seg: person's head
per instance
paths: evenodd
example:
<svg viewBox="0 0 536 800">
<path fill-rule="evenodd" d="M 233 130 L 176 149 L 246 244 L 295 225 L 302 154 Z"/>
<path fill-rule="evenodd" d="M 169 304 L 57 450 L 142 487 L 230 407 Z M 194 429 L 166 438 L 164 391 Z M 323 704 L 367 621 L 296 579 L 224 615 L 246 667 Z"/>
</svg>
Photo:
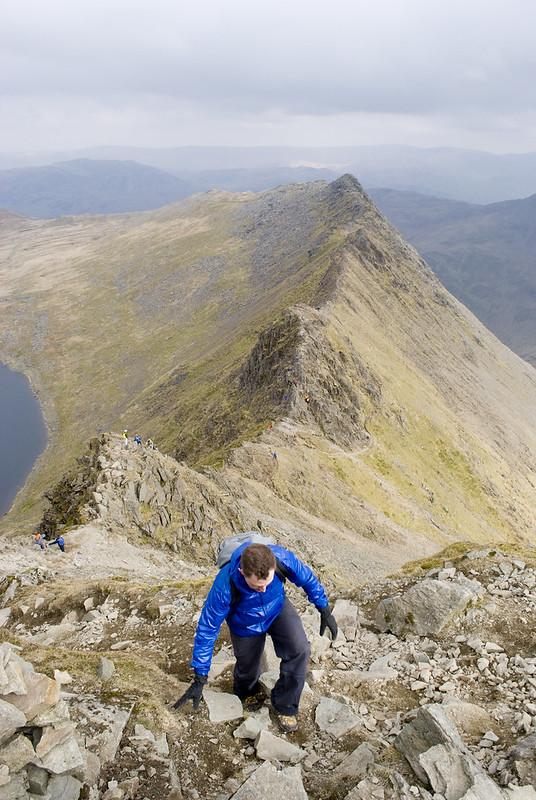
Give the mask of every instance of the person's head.
<svg viewBox="0 0 536 800">
<path fill-rule="evenodd" d="M 261 544 L 251 544 L 246 547 L 241 555 L 239 570 L 250 588 L 256 591 L 265 592 L 267 587 L 273 581 L 275 572 L 276 564 L 275 556 L 272 551 L 268 546 Z"/>
</svg>

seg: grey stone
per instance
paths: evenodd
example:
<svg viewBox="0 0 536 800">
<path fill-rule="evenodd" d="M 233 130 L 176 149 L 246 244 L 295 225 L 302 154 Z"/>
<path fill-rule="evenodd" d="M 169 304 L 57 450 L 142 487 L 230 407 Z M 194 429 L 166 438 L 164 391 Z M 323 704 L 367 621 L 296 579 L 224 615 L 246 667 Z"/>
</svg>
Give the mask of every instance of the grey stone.
<svg viewBox="0 0 536 800">
<path fill-rule="evenodd" d="M 536 800 L 536 790 L 531 786 L 519 786 L 515 787 L 509 787 L 504 789 L 504 797 L 508 800 Z"/>
<path fill-rule="evenodd" d="M 78 800 L 82 786 L 81 782 L 69 775 L 54 775 L 49 782 L 47 790 L 50 796 L 51 800 Z"/>
<path fill-rule="evenodd" d="M 0 699 L 0 744 L 10 738 L 16 732 L 18 728 L 24 726 L 27 720 L 25 714 L 10 703 Z"/>
<path fill-rule="evenodd" d="M 11 609 L 10 607 L 6 607 L 2 609 L 0 609 L 0 628 L 5 626 L 9 620 L 11 616 Z"/>
<path fill-rule="evenodd" d="M 54 678 L 60 685 L 68 684 L 72 683 L 73 679 L 69 672 L 56 669 L 54 671 Z"/>
<path fill-rule="evenodd" d="M 17 694 L 21 695 L 26 693 L 26 687 L 25 676 L 27 672 L 33 671 L 32 665 L 21 658 L 10 648 L 5 643 L 0 649 L 0 695 Z"/>
<path fill-rule="evenodd" d="M 83 764 L 78 768 L 71 771 L 71 774 L 77 779 L 89 786 L 93 786 L 97 781 L 100 775 L 101 769 L 101 762 L 99 756 L 87 749 L 80 747 L 80 751 L 83 759 Z"/>
<path fill-rule="evenodd" d="M 422 782 L 427 783 L 428 779 L 426 772 L 421 765 L 419 759 L 420 755 L 436 745 L 453 745 L 455 749 L 464 752 L 465 747 L 456 727 L 446 713 L 442 706 L 435 704 L 431 704 L 421 707 L 418 711 L 413 721 L 404 726 L 394 743 L 397 750 L 405 756 L 417 776 Z"/>
<path fill-rule="evenodd" d="M 31 742 L 28 737 L 21 734 L 16 736 L 8 743 L 1 748 L 0 753 L 0 763 L 8 766 L 10 772 L 17 772 L 37 757 Z"/>
<path fill-rule="evenodd" d="M 114 760 L 122 738 L 124 730 L 129 719 L 132 709 L 132 705 L 129 709 L 115 708 L 107 707 L 108 725 L 106 729 L 100 736 L 99 749 L 99 755 L 102 765 L 104 765 Z"/>
<path fill-rule="evenodd" d="M 113 662 L 109 659 L 105 657 L 101 657 L 97 669 L 97 675 L 102 681 L 106 681 L 111 679 L 115 671 L 115 666 Z"/>
<path fill-rule="evenodd" d="M 8 766 L 4 764 L 0 764 L 0 787 L 6 785 L 10 782 L 9 770 Z"/>
<path fill-rule="evenodd" d="M 213 681 L 217 678 L 224 672 L 234 666 L 236 660 L 232 652 L 222 647 L 220 651 L 213 657 L 211 667 L 209 673 L 209 682 Z"/>
<path fill-rule="evenodd" d="M 459 699 L 446 699 L 442 706 L 443 710 L 457 728 L 471 736 L 480 736 L 492 726 L 493 722 L 489 712 L 475 704 L 460 700 Z"/>
<path fill-rule="evenodd" d="M 74 725 L 68 722 L 57 726 L 49 726 L 44 729 L 43 734 L 35 749 L 36 753 L 40 760 L 42 766 L 52 773 L 59 774 L 82 766 L 84 762 L 75 735 Z"/>
<path fill-rule="evenodd" d="M 413 721 L 406 725 L 395 740 L 395 746 L 407 759 L 419 779 L 426 784 L 430 784 L 434 791 L 448 800 L 505 800 L 502 792 L 464 745 L 455 726 L 439 705 L 433 704 L 420 708 Z"/>
<path fill-rule="evenodd" d="M 364 777 L 369 767 L 374 763 L 376 754 L 372 748 L 368 743 L 364 742 L 353 751 L 334 769 L 334 775 L 343 778 L 350 778 L 359 779 Z"/>
<path fill-rule="evenodd" d="M 325 731 L 335 738 L 339 738 L 362 723 L 361 718 L 355 714 L 347 703 L 341 702 L 331 698 L 322 697 L 315 711 L 315 721 L 320 730 Z"/>
<path fill-rule="evenodd" d="M 358 608 L 356 604 L 346 599 L 338 599 L 333 608 L 333 614 L 337 622 L 339 629 L 349 641 L 355 641 L 358 625 Z"/>
<path fill-rule="evenodd" d="M 455 617 L 463 611 L 476 596 L 472 590 L 459 584 L 446 581 L 423 579 L 417 583 L 400 596 L 386 598 L 379 603 L 376 613 L 376 622 L 380 630 L 385 631 L 389 630 L 398 636 L 406 632 L 416 633 L 420 635 L 437 634 Z"/>
<path fill-rule="evenodd" d="M 233 733 L 234 738 L 256 739 L 259 733 L 263 730 L 267 730 L 270 724 L 269 712 L 267 708 L 263 708 L 259 713 L 252 714 L 247 717 L 241 725 L 237 727 Z"/>
<path fill-rule="evenodd" d="M 536 733 L 533 733 L 519 740 L 509 751 L 509 755 L 515 759 L 536 759 Z"/>
<path fill-rule="evenodd" d="M 257 757 L 263 760 L 289 761 L 296 764 L 306 756 L 306 752 L 294 744 L 274 735 L 266 730 L 262 730 L 258 735 L 255 744 Z"/>
<path fill-rule="evenodd" d="M 232 800 L 274 800 L 279 797 L 285 800 L 307 800 L 307 795 L 303 786 L 300 765 L 289 767 L 279 770 L 267 761 L 256 769 L 232 797 Z"/>
<path fill-rule="evenodd" d="M 373 783 L 370 779 L 366 778 L 362 780 L 346 795 L 345 800 L 384 800 L 385 794 L 383 786 Z"/>
<path fill-rule="evenodd" d="M 430 784 L 434 791 L 443 795 L 446 800 L 458 800 L 462 798 L 478 800 L 501 800 L 502 794 L 499 788 L 495 783 L 482 769 L 473 757 L 468 754 L 462 753 L 452 745 L 437 745 L 430 748 L 419 756 L 419 761 L 427 776 Z"/>
<path fill-rule="evenodd" d="M 210 722 L 217 723 L 231 721 L 243 717 L 243 709 L 241 701 L 237 696 L 226 693 L 207 690 L 202 693 L 208 708 Z"/>
<path fill-rule="evenodd" d="M 259 676 L 259 683 L 264 689 L 269 696 L 276 683 L 279 678 L 279 669 L 270 671 L 264 672 Z"/>
<path fill-rule="evenodd" d="M 65 700 L 61 700 L 54 706 L 39 714 L 33 718 L 32 723 L 35 726 L 44 727 L 50 725 L 55 725 L 60 724 L 70 719 L 69 709 Z"/>
<path fill-rule="evenodd" d="M 45 795 L 46 793 L 50 777 L 50 773 L 42 767 L 33 764 L 28 766 L 27 770 L 29 791 L 34 794 L 39 795 Z"/>
<path fill-rule="evenodd" d="M 104 621 L 104 618 L 99 609 L 92 609 L 84 615 L 82 622 L 88 623 L 100 620 Z"/>
<path fill-rule="evenodd" d="M 279 673 L 280 665 L 281 661 L 275 652 L 275 649 L 272 640 L 270 636 L 266 637 L 264 649 L 261 662 L 261 666 L 262 672 L 269 672 L 273 671 Z"/>
<path fill-rule="evenodd" d="M 30 797 L 27 790 L 27 779 L 26 772 L 24 771 L 10 776 L 10 781 L 1 788 L 0 800 L 29 800 Z"/>
<path fill-rule="evenodd" d="M 155 737 L 155 749 L 158 754 L 165 756 L 169 755 L 169 747 L 166 735 L 163 731 L 159 736 Z"/>
<path fill-rule="evenodd" d="M 50 645 L 64 640 L 76 631 L 76 627 L 74 623 L 70 621 L 63 621 L 59 624 L 47 626 L 45 630 L 34 635 L 34 641 L 48 646 Z"/>
<path fill-rule="evenodd" d="M 156 741 L 154 733 L 148 729 L 143 726 L 142 724 L 136 723 L 134 729 L 134 738 L 142 740 L 148 741 L 154 744 Z"/>
<path fill-rule="evenodd" d="M 26 690 L 26 694 L 19 694 L 11 693 L 4 696 L 4 700 L 16 707 L 25 715 L 27 720 L 31 722 L 34 717 L 53 707 L 59 701 L 60 685 L 54 680 L 49 678 L 45 675 L 34 672 L 30 672 L 24 675 Z"/>
</svg>

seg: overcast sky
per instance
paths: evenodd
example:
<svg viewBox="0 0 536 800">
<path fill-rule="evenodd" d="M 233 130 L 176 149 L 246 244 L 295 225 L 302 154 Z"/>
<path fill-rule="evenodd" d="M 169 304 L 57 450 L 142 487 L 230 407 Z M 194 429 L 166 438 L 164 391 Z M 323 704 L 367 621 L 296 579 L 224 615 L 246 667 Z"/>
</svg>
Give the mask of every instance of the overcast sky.
<svg viewBox="0 0 536 800">
<path fill-rule="evenodd" d="M 504 152 L 536 151 L 536 0 L 229 0 L 0 0 L 0 150 L 11 151 L 76 148 L 97 145 L 177 146 L 186 144 L 271 145 L 338 145 L 392 143 L 426 146 L 456 146 Z"/>
</svg>

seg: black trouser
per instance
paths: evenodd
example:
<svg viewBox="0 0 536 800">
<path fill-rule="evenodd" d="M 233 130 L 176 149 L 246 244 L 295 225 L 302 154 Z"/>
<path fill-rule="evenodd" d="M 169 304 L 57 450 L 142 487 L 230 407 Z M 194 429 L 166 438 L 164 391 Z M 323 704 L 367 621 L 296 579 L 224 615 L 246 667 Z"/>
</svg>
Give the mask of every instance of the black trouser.
<svg viewBox="0 0 536 800">
<path fill-rule="evenodd" d="M 303 689 L 310 652 L 310 646 L 298 614 L 287 598 L 282 610 L 267 631 L 272 639 L 276 654 L 281 660 L 279 678 L 271 693 L 272 704 L 278 713 L 292 716 L 297 713 L 301 694 Z M 233 690 L 242 700 L 254 693 L 261 671 L 261 661 L 265 643 L 266 633 L 248 637 L 238 636 L 231 632 L 231 638 L 236 659 Z"/>
</svg>

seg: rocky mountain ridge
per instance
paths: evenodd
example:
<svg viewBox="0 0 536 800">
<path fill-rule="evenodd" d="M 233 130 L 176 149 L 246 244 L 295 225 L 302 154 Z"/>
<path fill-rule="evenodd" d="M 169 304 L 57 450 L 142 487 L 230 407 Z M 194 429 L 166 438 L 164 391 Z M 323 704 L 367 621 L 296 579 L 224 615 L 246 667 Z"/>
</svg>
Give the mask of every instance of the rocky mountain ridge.
<svg viewBox="0 0 536 800">
<path fill-rule="evenodd" d="M 9 723 L 1 779 L 11 800 L 35 800 L 35 778 L 45 800 L 180 800 L 243 800 L 278 795 L 314 800 L 469 800 L 535 797 L 532 738 L 536 729 L 533 639 L 530 627 L 536 572 L 533 552 L 536 442 L 533 421 L 536 373 L 491 336 L 443 287 L 417 253 L 385 221 L 352 176 L 331 183 L 286 188 L 257 197 L 212 195 L 149 215 L 45 225 L 7 220 L 4 315 L 0 316 L 0 341 L 14 359 L 28 330 L 16 314 L 46 313 L 29 359 L 54 402 L 58 426 L 38 481 L 52 475 L 42 529 L 65 535 L 66 551 L 35 548 L 27 533 L 36 506 L 16 506 L 0 537 L 2 663 L 32 674 L 12 653 L 47 677 L 31 678 L 58 696 L 56 670 L 70 675 L 70 720 L 51 703 L 51 717 L 35 724 L 26 678 L 2 702 L 28 703 L 28 714 Z M 251 716 L 229 692 L 232 657 L 224 630 L 201 714 L 172 712 L 170 704 L 184 690 L 197 617 L 215 571 L 214 558 L 219 541 L 234 531 L 259 529 L 312 565 L 329 592 L 342 633 L 335 643 L 318 635 L 319 615 L 289 586 L 312 645 L 312 662 L 297 735 L 277 736 L 268 705 Z M 50 770 L 39 737 L 55 737 L 58 728 L 60 763 L 65 764 L 63 745 L 91 763 Z M 131 436 L 94 431 L 96 419 L 119 421 Z M 114 760 L 103 763 L 101 747 L 111 729 L 116 731 Z M 269 689 L 279 663 L 268 648 L 263 683 Z M 9 762 L 15 739 L 27 754 Z M 28 299 L 22 313 L 17 303 L 22 291 Z M 142 433 L 144 444 L 135 445 L 132 432 Z M 149 435 L 164 452 L 147 446 Z M 20 255 L 31 241 L 34 255 Z"/>
</svg>

